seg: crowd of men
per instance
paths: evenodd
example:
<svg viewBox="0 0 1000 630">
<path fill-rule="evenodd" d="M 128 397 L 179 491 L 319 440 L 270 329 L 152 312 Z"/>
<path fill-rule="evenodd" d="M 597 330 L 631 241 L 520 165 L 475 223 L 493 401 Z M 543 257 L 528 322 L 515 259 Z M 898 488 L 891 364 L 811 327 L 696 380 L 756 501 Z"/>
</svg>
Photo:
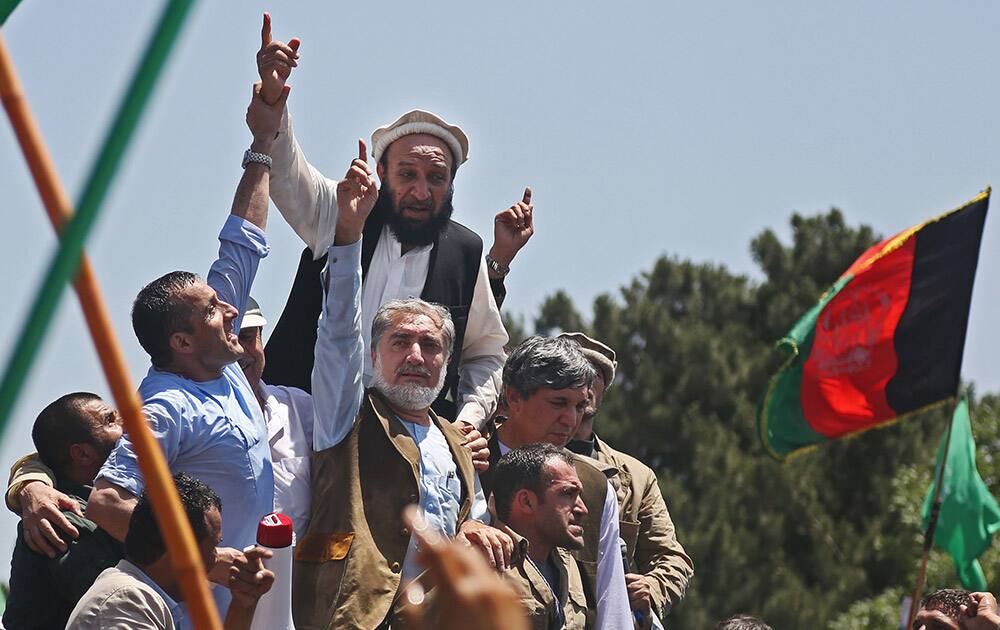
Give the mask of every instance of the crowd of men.
<svg viewBox="0 0 1000 630">
<path fill-rule="evenodd" d="M 664 628 L 694 573 L 694 564 L 681 546 L 653 470 L 598 438 L 600 404 L 616 379 L 616 351 L 580 332 L 528 339 L 512 348 L 500 316 L 510 264 L 534 233 L 530 187 L 512 206 L 496 214 L 494 242 L 486 253 L 480 236 L 451 219 L 455 179 L 470 150 L 464 131 L 427 111 L 413 110 L 371 134 L 372 171 L 364 139 L 342 180 L 329 179 L 308 162 L 292 130 L 287 81 L 299 61 L 299 40 L 276 41 L 266 14 L 257 61 L 260 78 L 245 117 L 252 135 L 230 214 L 219 233 L 219 255 L 205 276 L 173 270 L 140 290 L 132 308 L 133 329 L 152 366 L 138 388 L 150 427 L 166 457 L 197 540 L 225 628 L 250 628 L 258 599 L 275 579 L 264 563 L 270 552 L 255 545 L 258 520 L 273 510 L 290 516 L 296 533 L 291 606 L 298 629 L 405 627 L 418 601 L 422 619 L 444 619 L 446 604 L 433 570 L 423 570 L 421 552 L 436 539 L 460 541 L 478 552 L 514 594 L 527 628 Z M 3 622 L 6 628 L 184 628 L 192 626 L 149 502 L 133 445 L 115 409 L 93 393 L 63 395 L 39 413 L 31 434 L 37 451 L 13 464 L 6 505 L 22 516 L 11 569 L 11 591 Z M 270 253 L 266 232 L 269 199 L 306 245 L 285 307 L 264 347 L 265 314 L 250 295 L 259 262 Z M 403 512 L 413 504 L 420 507 L 419 532 Z"/>
</svg>

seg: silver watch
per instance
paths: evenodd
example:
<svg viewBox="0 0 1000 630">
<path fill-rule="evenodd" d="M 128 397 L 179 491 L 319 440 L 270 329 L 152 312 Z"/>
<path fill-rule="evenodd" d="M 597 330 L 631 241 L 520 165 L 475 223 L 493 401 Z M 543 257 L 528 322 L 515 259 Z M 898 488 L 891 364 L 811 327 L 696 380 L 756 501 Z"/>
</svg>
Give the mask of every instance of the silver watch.
<svg viewBox="0 0 1000 630">
<path fill-rule="evenodd" d="M 241 166 L 245 169 L 249 163 L 256 163 L 261 164 L 270 169 L 272 164 L 272 158 L 266 154 L 255 152 L 250 149 L 246 149 Z"/>
<path fill-rule="evenodd" d="M 489 269 L 500 275 L 505 277 L 510 271 L 510 267 L 506 265 L 503 265 L 494 259 L 488 254 L 487 254 L 485 258 L 486 263 Z"/>
</svg>

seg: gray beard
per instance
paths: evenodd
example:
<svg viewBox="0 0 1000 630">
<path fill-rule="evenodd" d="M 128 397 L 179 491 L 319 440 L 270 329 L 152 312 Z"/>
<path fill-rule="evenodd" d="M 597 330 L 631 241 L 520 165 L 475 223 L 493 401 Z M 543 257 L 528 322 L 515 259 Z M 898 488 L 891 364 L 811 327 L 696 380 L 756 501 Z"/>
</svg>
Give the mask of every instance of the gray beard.
<svg viewBox="0 0 1000 630">
<path fill-rule="evenodd" d="M 429 408 L 436 399 L 443 387 L 446 375 L 446 370 L 442 369 L 437 383 L 433 386 L 425 386 L 417 384 L 390 384 L 383 375 L 380 357 L 376 354 L 372 386 L 384 396 L 394 406 L 400 409 L 410 411 L 419 411 Z"/>
</svg>

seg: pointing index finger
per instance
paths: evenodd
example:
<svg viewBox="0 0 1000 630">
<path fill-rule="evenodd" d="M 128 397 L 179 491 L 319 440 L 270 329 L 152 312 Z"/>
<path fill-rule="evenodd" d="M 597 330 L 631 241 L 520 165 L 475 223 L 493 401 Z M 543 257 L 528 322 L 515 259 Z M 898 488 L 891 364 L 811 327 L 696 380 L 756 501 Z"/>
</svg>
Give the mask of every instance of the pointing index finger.
<svg viewBox="0 0 1000 630">
<path fill-rule="evenodd" d="M 532 191 L 530 187 L 526 187 L 523 197 L 523 203 L 530 205 L 532 195 Z"/>
<path fill-rule="evenodd" d="M 263 17 L 263 23 L 261 33 L 262 47 L 268 45 L 272 41 L 271 30 L 271 18 L 268 12 L 264 12 Z"/>
<path fill-rule="evenodd" d="M 367 149 L 366 144 L 364 140 L 359 138 L 359 160 L 367 164 L 368 160 L 367 155 Z"/>
</svg>

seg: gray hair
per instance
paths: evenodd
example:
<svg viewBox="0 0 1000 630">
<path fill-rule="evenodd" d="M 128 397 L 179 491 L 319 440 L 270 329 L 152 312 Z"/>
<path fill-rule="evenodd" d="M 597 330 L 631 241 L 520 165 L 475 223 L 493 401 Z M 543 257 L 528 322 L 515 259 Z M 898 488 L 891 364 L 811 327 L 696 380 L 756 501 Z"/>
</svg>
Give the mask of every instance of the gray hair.
<svg viewBox="0 0 1000 630">
<path fill-rule="evenodd" d="M 748 615 L 740 614 L 719 622 L 715 627 L 715 630 L 772 630 L 770 625 L 759 619 Z"/>
<path fill-rule="evenodd" d="M 417 298 L 391 300 L 385 303 L 379 308 L 374 317 L 372 324 L 371 339 L 372 349 L 377 349 L 382 337 L 389 327 L 395 315 L 400 313 L 426 315 L 438 324 L 443 338 L 443 344 L 446 361 L 451 357 L 455 339 L 455 326 L 449 311 L 446 307 Z"/>
<path fill-rule="evenodd" d="M 548 388 L 556 390 L 591 386 L 596 375 L 596 369 L 583 353 L 579 344 L 571 339 L 534 336 L 525 340 L 512 351 L 505 364 L 503 371 L 503 384 L 517 391 L 523 398 L 528 398 L 541 388 Z"/>
</svg>

